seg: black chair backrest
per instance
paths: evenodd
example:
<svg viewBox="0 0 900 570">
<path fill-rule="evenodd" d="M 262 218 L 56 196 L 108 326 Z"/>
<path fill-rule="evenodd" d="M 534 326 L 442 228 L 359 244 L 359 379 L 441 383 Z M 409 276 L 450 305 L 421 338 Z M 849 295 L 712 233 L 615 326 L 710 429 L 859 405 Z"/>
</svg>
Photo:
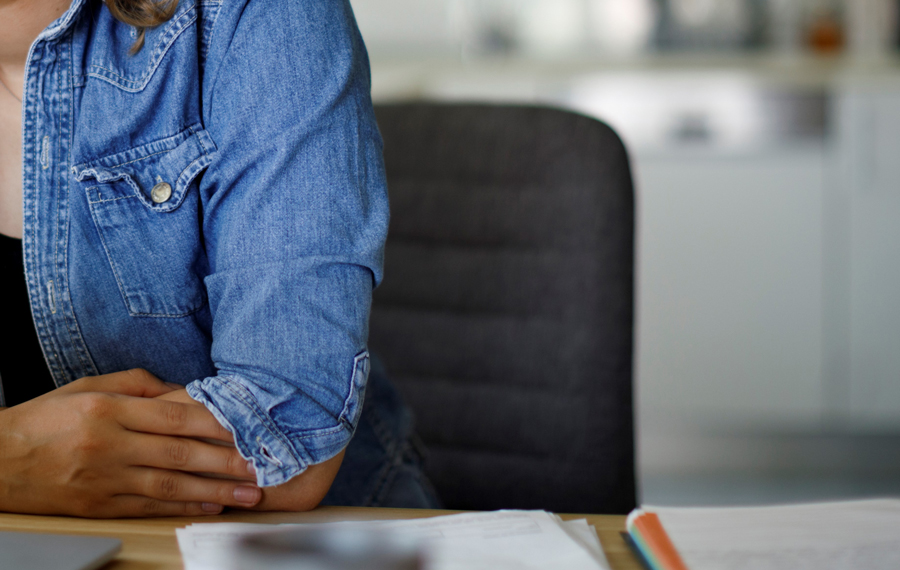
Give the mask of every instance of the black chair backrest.
<svg viewBox="0 0 900 570">
<path fill-rule="evenodd" d="M 539 508 L 560 512 L 625 513 L 635 506 L 635 487 L 632 394 L 634 199 L 627 152 L 617 135 L 604 123 L 577 114 L 548 108 L 420 103 L 376 106 L 376 112 L 383 137 L 392 215 L 386 255 L 386 279 L 376 291 L 370 327 L 370 343 L 416 416 L 417 428 L 428 450 L 427 471 L 447 509 Z"/>
</svg>

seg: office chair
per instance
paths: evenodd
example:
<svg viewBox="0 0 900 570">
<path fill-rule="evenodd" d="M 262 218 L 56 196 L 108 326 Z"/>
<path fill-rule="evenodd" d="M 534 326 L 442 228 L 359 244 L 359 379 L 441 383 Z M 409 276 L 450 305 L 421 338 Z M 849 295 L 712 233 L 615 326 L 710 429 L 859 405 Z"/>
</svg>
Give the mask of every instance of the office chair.
<svg viewBox="0 0 900 570">
<path fill-rule="evenodd" d="M 635 486 L 632 396 L 634 198 L 627 154 L 618 136 L 604 123 L 577 114 L 549 108 L 418 103 L 376 106 L 376 114 L 383 137 L 392 215 L 386 251 L 385 280 L 375 293 L 369 341 L 415 415 L 417 430 L 427 449 L 426 471 L 447 508 L 480 510 L 515 508 L 591 513 L 628 513 L 635 505 Z"/>
</svg>

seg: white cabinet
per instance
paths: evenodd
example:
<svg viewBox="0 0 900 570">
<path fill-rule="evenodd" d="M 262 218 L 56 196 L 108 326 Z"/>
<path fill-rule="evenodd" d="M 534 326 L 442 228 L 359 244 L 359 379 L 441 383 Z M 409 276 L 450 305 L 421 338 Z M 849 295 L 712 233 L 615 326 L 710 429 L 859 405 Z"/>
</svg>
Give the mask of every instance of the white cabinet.
<svg viewBox="0 0 900 570">
<path fill-rule="evenodd" d="M 850 422 L 865 428 L 900 428 L 900 81 L 878 81 L 845 89 L 841 100 L 844 134 L 841 151 L 845 162 L 843 185 L 845 189 L 846 219 L 849 226 L 849 377 L 848 398 Z"/>
<path fill-rule="evenodd" d="M 765 425 L 817 421 L 822 411 L 823 196 L 825 151 L 819 146 L 737 157 L 695 154 L 681 156 L 634 158 L 638 204 L 637 374 L 640 415 L 651 426 L 695 424 L 699 427 Z"/>
</svg>

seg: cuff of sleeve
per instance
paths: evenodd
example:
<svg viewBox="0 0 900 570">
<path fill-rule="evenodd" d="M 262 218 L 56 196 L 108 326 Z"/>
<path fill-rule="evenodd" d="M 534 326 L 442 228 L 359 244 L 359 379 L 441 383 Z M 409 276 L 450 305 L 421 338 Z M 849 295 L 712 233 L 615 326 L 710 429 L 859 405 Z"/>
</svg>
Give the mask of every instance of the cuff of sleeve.
<svg viewBox="0 0 900 570">
<path fill-rule="evenodd" d="M 347 446 L 355 431 L 361 412 L 369 369 L 369 354 L 365 351 L 355 357 L 349 391 L 335 425 L 329 426 L 291 425 L 281 426 L 276 423 L 254 396 L 251 390 L 253 383 L 247 379 L 229 375 L 221 375 L 191 382 L 187 387 L 188 394 L 195 400 L 203 404 L 234 437 L 236 447 L 242 456 L 253 463 L 257 474 L 257 484 L 262 487 L 279 485 L 304 472 L 310 465 L 321 463 L 337 455 Z"/>
<path fill-rule="evenodd" d="M 219 376 L 192 382 L 187 387 L 188 394 L 195 400 L 205 405 L 222 425 L 233 434 L 236 446 L 242 457 L 253 463 L 257 476 L 257 484 L 262 487 L 279 485 L 302 473 L 312 464 L 321 462 L 337 454 L 343 446 L 329 456 L 317 452 L 315 459 L 303 446 L 293 445 L 291 441 L 277 426 L 239 379 Z M 346 442 L 351 438 L 347 435 Z"/>
</svg>

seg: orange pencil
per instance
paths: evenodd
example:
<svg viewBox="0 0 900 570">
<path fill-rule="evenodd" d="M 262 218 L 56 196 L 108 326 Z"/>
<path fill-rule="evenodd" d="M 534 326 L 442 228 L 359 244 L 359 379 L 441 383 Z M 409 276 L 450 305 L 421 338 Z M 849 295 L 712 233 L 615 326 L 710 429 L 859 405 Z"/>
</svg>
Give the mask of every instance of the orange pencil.
<svg viewBox="0 0 900 570">
<path fill-rule="evenodd" d="M 654 513 L 645 513 L 635 519 L 634 524 L 659 562 L 665 570 L 688 570 L 680 555 L 665 531 L 658 516 Z"/>
</svg>

